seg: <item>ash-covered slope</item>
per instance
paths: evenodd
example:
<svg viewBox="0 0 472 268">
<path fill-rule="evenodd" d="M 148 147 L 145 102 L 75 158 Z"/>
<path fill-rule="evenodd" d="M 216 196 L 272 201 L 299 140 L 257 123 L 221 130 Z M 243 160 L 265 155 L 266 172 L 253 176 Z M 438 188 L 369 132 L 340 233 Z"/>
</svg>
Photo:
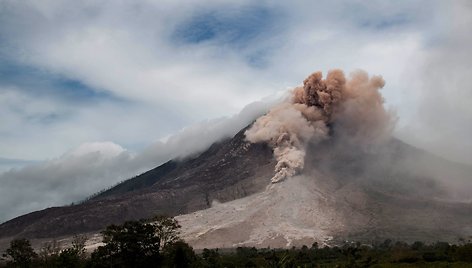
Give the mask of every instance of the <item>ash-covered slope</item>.
<svg viewBox="0 0 472 268">
<path fill-rule="evenodd" d="M 212 208 L 177 217 L 183 228 L 183 237 L 196 248 L 233 247 L 241 246 L 272 247 L 285 247 L 311 245 L 314 241 L 323 244 L 337 244 L 347 240 L 362 241 L 368 243 L 375 241 L 382 241 L 389 238 L 407 241 L 442 241 L 457 242 L 458 238 L 472 236 L 472 204 L 466 200 L 467 194 L 450 185 L 457 182 L 467 189 L 472 189 L 471 175 L 472 168 L 441 159 L 406 144 L 398 140 L 392 140 L 374 151 L 365 151 L 355 146 L 343 145 L 327 142 L 308 146 L 305 164 L 305 172 L 301 174 L 270 185 L 262 192 L 240 199 L 226 203 L 215 203 Z M 455 174 L 454 177 L 443 177 L 443 174 Z"/>
<path fill-rule="evenodd" d="M 52 237 L 100 230 L 111 223 L 120 223 L 126 220 L 146 218 L 159 214 L 176 215 L 190 212 L 209 207 L 211 200 L 217 199 L 223 202 L 232 200 L 252 194 L 265 188 L 268 182 L 264 178 L 272 174 L 275 163 L 273 159 L 271 150 L 266 144 L 251 144 L 244 141 L 244 128 L 232 138 L 216 143 L 200 155 L 183 160 L 172 160 L 141 175 L 122 183 L 84 203 L 77 205 L 51 208 L 27 214 L 8 221 L 0 225 L 0 239 L 11 237 L 25 237 L 29 238 Z"/>
</svg>

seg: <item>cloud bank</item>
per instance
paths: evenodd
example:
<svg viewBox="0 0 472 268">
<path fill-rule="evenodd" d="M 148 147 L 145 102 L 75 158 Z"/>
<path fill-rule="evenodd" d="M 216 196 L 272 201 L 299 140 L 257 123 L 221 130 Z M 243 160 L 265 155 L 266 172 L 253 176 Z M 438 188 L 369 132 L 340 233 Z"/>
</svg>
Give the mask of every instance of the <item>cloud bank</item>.
<svg viewBox="0 0 472 268">
<path fill-rule="evenodd" d="M 277 96 L 266 100 L 249 104 L 239 113 L 231 117 L 216 119 L 202 122 L 183 129 L 179 132 L 163 141 L 155 142 L 144 150 L 138 153 L 131 152 L 112 142 L 95 142 L 85 143 L 55 159 L 9 170 L 0 175 L 0 180 L 3 184 L 0 188 L 0 208 L 1 214 L 0 221 L 4 221 L 23 214 L 48 207 L 68 204 L 79 201 L 96 192 L 155 167 L 171 159 L 186 157 L 203 151 L 216 141 L 233 136 L 239 131 L 268 110 L 270 106 L 279 101 Z"/>
<path fill-rule="evenodd" d="M 461 149 L 460 143 L 472 146 L 462 134 L 470 131 L 462 130 L 472 115 L 468 107 L 470 69 L 469 48 L 471 44 L 469 22 L 471 7 L 467 1 L 457 1 L 449 5 L 440 1 L 392 2 L 332 1 L 287 3 L 280 2 L 227 1 L 223 3 L 208 0 L 197 3 L 146 1 L 140 3 L 81 1 L 70 3 L 50 1 L 15 1 L 5 0 L 1 2 L 0 47 L 0 112 L 3 116 L 0 126 L 0 157 L 14 159 L 43 160 L 55 157 L 85 142 L 112 140 L 127 148 L 141 150 L 157 138 L 169 135 L 184 127 L 203 120 L 237 113 L 246 104 L 301 81 L 309 70 L 339 68 L 347 70 L 362 69 L 382 74 L 389 83 L 383 91 L 387 107 L 395 107 L 399 116 L 399 133 L 406 139 L 420 143 L 429 149 L 435 147 L 435 151 L 448 151 L 448 155 L 460 161 L 470 163 L 472 158 Z M 435 122 L 429 119 L 440 115 L 448 118 L 456 107 L 461 107 L 461 115 L 447 121 L 449 133 L 434 134 Z M 440 96 L 442 105 L 433 104 Z M 444 110 L 434 115 L 436 107 Z M 426 107 L 416 110 L 419 103 Z M 454 146 L 445 146 L 454 140 Z"/>
</svg>

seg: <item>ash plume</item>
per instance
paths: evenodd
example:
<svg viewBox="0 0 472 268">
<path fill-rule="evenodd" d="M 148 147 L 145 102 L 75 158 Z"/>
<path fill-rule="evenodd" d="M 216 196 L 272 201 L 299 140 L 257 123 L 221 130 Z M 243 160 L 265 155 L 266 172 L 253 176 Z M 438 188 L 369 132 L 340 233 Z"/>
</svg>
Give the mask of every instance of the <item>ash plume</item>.
<svg viewBox="0 0 472 268">
<path fill-rule="evenodd" d="M 369 77 L 365 71 L 355 71 L 347 80 L 342 70 L 330 70 L 324 80 L 321 72 L 315 72 L 305 79 L 302 87 L 297 87 L 292 90 L 290 98 L 274 107 L 265 115 L 258 118 L 251 128 L 246 131 L 246 138 L 250 143 L 266 142 L 273 148 L 273 152 L 277 162 L 274 175 L 271 180 L 273 184 L 295 175 L 303 170 L 306 148 L 309 142 L 316 143 L 329 138 L 339 138 L 362 145 L 376 144 L 389 137 L 393 127 L 391 114 L 383 108 L 383 99 L 379 91 L 385 83 L 381 76 L 375 76 Z"/>
</svg>

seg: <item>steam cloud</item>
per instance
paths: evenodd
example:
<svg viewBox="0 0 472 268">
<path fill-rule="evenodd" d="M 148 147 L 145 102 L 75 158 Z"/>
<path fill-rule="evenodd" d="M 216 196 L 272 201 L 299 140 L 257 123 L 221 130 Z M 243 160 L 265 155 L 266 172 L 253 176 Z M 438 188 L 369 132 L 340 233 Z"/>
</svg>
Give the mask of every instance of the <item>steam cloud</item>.
<svg viewBox="0 0 472 268">
<path fill-rule="evenodd" d="M 377 143 L 389 137 L 393 126 L 391 114 L 383 108 L 383 99 L 379 91 L 385 83 L 381 76 L 373 76 L 369 78 L 368 74 L 363 71 L 355 71 L 347 80 L 342 70 L 330 70 L 324 80 L 321 72 L 315 72 L 305 79 L 302 87 L 297 87 L 292 91 L 289 99 L 273 108 L 265 115 L 258 118 L 251 128 L 247 130 L 245 134 L 248 141 L 253 143 L 266 142 L 273 148 L 273 152 L 277 162 L 274 175 L 271 180 L 273 184 L 295 175 L 303 170 L 306 148 L 309 142 L 319 142 L 334 136 L 343 138 L 352 142 L 365 145 Z"/>
</svg>

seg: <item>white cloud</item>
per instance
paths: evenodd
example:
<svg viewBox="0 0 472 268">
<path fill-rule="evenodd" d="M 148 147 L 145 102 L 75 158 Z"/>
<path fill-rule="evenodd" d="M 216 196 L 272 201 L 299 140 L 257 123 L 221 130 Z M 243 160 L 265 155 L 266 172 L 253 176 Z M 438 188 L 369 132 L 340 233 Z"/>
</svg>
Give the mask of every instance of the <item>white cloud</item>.
<svg viewBox="0 0 472 268">
<path fill-rule="evenodd" d="M 63 205 L 81 200 L 93 193 L 157 166 L 171 159 L 183 157 L 203 151 L 214 142 L 233 135 L 246 126 L 253 120 L 268 110 L 279 98 L 274 97 L 261 102 L 256 102 L 246 106 L 241 112 L 231 117 L 212 120 L 199 123 L 183 129 L 175 135 L 169 137 L 164 141 L 157 141 L 140 153 L 133 153 L 112 142 L 95 142 L 85 143 L 70 151 L 58 158 L 16 169 L 12 169 L 0 175 L 0 181 L 3 185 L 0 189 L 0 201 L 1 221 L 26 213 L 51 206 Z"/>
<path fill-rule="evenodd" d="M 415 87 L 411 89 L 417 96 L 415 106 L 403 129 L 399 129 L 399 136 L 413 143 L 428 149 L 438 154 L 460 162 L 472 164 L 472 142 L 470 138 L 472 131 L 472 55 L 471 51 L 472 43 L 472 5 L 470 1 L 457 1 L 455 5 L 441 5 L 441 13 L 446 15 L 438 17 L 443 20 L 442 27 L 437 27 L 438 34 L 429 41 L 432 45 L 424 48 L 421 54 L 422 60 L 416 73 L 418 81 Z"/>
<path fill-rule="evenodd" d="M 82 144 L 67 154 L 73 157 L 82 157 L 82 156 L 94 153 L 99 153 L 102 157 L 106 159 L 113 158 L 119 155 L 125 151 L 121 146 L 112 142 L 89 142 Z"/>
</svg>

